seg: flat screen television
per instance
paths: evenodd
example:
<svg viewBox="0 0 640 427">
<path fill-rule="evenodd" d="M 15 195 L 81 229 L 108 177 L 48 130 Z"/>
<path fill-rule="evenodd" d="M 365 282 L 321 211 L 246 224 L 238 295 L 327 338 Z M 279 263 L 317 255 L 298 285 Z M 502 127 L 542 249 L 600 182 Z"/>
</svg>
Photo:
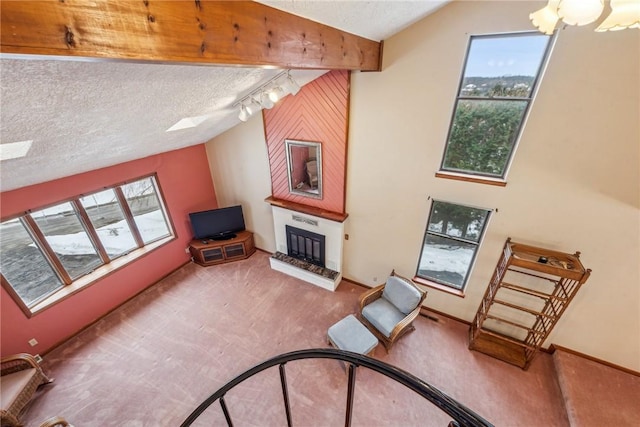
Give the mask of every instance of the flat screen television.
<svg viewBox="0 0 640 427">
<path fill-rule="evenodd" d="M 190 213 L 189 217 L 195 238 L 205 240 L 209 239 L 216 240 L 226 240 L 236 237 L 236 232 L 245 230 L 245 224 L 241 205 L 210 210 Z"/>
</svg>

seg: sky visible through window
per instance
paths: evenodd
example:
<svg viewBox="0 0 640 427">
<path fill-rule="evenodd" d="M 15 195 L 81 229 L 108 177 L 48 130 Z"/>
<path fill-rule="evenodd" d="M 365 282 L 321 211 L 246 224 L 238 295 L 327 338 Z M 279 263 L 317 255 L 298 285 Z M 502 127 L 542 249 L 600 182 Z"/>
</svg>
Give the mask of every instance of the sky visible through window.
<svg viewBox="0 0 640 427">
<path fill-rule="evenodd" d="M 537 84 L 538 74 L 542 67 L 551 37 L 547 35 L 534 33 L 518 33 L 514 34 L 486 35 L 471 36 L 470 43 L 452 121 L 447 139 L 447 144 L 442 164 L 441 170 L 467 174 L 503 178 L 512 155 Z"/>
<path fill-rule="evenodd" d="M 542 60 L 548 41 L 548 36 L 536 35 L 514 37 L 512 35 L 508 37 L 497 37 L 477 38 L 473 39 L 464 74 L 465 77 L 495 77 L 520 75 L 529 76 L 535 76 Z"/>
</svg>

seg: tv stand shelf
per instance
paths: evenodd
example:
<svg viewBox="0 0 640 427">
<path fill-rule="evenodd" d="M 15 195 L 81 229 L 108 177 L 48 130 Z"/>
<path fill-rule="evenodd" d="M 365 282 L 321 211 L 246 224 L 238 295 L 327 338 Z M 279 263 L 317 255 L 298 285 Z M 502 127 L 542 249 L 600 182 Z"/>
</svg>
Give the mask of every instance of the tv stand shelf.
<svg viewBox="0 0 640 427">
<path fill-rule="evenodd" d="M 245 259 L 252 255 L 256 250 L 253 238 L 253 232 L 246 231 L 236 232 L 236 237 L 228 240 L 198 239 L 192 240 L 190 244 L 189 249 L 195 263 L 204 266 L 209 266 L 238 260 Z"/>
</svg>

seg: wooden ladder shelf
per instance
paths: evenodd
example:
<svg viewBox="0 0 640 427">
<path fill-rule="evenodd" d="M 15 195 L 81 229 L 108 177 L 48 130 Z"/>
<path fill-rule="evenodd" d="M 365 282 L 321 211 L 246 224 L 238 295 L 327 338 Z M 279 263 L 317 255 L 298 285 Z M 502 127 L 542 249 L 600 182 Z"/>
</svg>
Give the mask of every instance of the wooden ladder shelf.
<svg viewBox="0 0 640 427">
<path fill-rule="evenodd" d="M 527 369 L 540 348 L 580 288 L 586 281 L 591 273 L 591 269 L 585 269 L 579 258 L 580 253 L 570 254 L 512 242 L 508 237 L 491 280 L 469 330 L 469 348 L 492 356 L 525 369 Z"/>
</svg>

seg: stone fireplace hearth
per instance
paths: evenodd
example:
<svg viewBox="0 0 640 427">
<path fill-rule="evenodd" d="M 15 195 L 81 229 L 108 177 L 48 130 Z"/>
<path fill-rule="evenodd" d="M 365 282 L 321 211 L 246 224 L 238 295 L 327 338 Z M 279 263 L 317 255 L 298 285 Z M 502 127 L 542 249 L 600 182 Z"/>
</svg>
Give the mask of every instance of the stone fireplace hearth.
<svg viewBox="0 0 640 427">
<path fill-rule="evenodd" d="M 284 207 L 276 206 L 272 202 L 276 248 L 277 252 L 270 259 L 271 267 L 276 270 L 331 291 L 336 289 L 342 278 L 342 268 L 344 225 L 344 218 L 329 219 L 321 214 L 317 215 L 307 212 L 302 212 Z M 292 233 L 287 234 L 287 229 L 299 230 L 294 232 L 294 248 L 291 247 Z M 322 245 L 322 262 L 318 262 Z M 324 238 L 321 246 L 319 236 Z M 296 256 L 301 251 L 303 252 L 303 256 Z"/>
</svg>

